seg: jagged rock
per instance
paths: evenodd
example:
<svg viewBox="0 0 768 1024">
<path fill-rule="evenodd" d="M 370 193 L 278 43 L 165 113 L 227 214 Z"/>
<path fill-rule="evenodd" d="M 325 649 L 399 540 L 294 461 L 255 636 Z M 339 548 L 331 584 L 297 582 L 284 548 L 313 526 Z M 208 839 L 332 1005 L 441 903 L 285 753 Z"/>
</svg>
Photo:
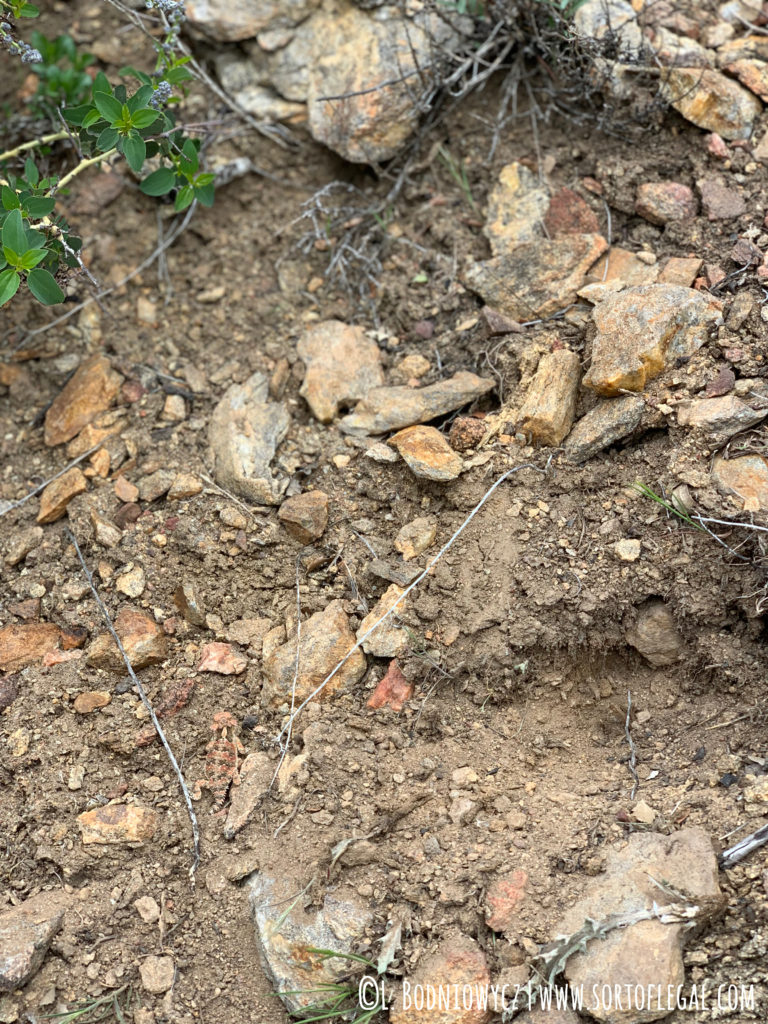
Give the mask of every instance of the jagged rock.
<svg viewBox="0 0 768 1024">
<path fill-rule="evenodd" d="M 436 1003 L 440 991 L 449 992 L 462 991 L 466 985 L 473 992 L 478 988 L 484 989 L 490 982 L 490 975 L 484 953 L 472 939 L 460 934 L 450 934 L 441 940 L 438 951 L 422 960 L 413 975 L 408 978 L 408 989 L 404 985 L 391 1007 L 389 1018 L 390 1024 L 470 1024 L 485 1024 L 491 1018 L 491 1009 L 482 1007 L 479 1000 L 469 999 L 466 1006 L 463 1001 L 449 1001 L 449 1009 L 424 1010 L 427 991 L 431 991 Z M 417 1004 L 414 994 L 420 991 L 423 1002 Z"/>
<path fill-rule="evenodd" d="M 341 603 L 337 599 L 302 623 L 298 675 L 295 680 L 295 704 L 300 703 L 322 683 L 356 643 Z M 264 661 L 264 675 L 263 701 L 274 707 L 290 701 L 296 672 L 296 642 L 295 637 L 273 651 Z M 329 700 L 339 689 L 355 684 L 362 676 L 366 667 L 365 655 L 358 648 L 317 695 L 317 700 Z"/>
<path fill-rule="evenodd" d="M 68 504 L 75 496 L 87 490 L 87 479 L 78 467 L 73 467 L 46 486 L 41 495 L 40 504 L 37 520 L 38 524 L 48 524 L 56 521 L 66 514 Z"/>
<path fill-rule="evenodd" d="M 690 828 L 668 835 L 635 833 L 629 836 L 622 849 L 608 851 L 605 873 L 589 885 L 585 897 L 569 910 L 553 931 L 558 935 L 572 935 L 582 927 L 587 919 L 600 922 L 615 914 L 649 911 L 656 905 L 681 903 L 673 894 L 665 894 L 652 880 L 661 881 L 685 896 L 699 907 L 695 923 L 699 929 L 719 911 L 724 901 L 719 889 L 717 860 L 709 835 L 702 828 Z M 650 986 L 664 993 L 675 990 L 684 980 L 682 949 L 693 933 L 686 923 L 671 924 L 652 919 L 610 931 L 603 940 L 590 942 L 585 952 L 569 957 L 565 967 L 565 976 L 572 987 L 583 986 L 583 991 L 590 994 L 588 1009 L 591 1016 L 608 1024 L 641 1024 L 667 1015 L 666 1006 L 661 1013 L 652 1003 L 644 1009 L 624 1003 L 621 1010 L 612 998 L 610 1006 L 602 1004 L 600 995 L 603 985 L 612 995 L 617 989 L 639 991 Z"/>
<path fill-rule="evenodd" d="M 619 288 L 654 283 L 659 275 L 659 267 L 655 264 L 648 264 L 635 253 L 617 246 L 612 246 L 606 254 L 600 258 L 590 271 L 587 280 L 596 284 L 617 286 L 611 290 L 619 290 Z M 578 294 L 583 295 L 584 288 Z"/>
<path fill-rule="evenodd" d="M 56 648 L 61 636 L 61 629 L 53 623 L 25 623 L 6 625 L 0 628 L 0 671 L 12 672 L 43 659 L 46 654 Z"/>
<path fill-rule="evenodd" d="M 422 388 L 398 387 L 382 387 L 373 389 L 356 407 L 354 411 L 339 422 L 340 429 L 346 433 L 357 435 L 379 434 L 426 422 L 466 405 L 492 390 L 496 386 L 495 382 L 462 370 L 450 378 Z"/>
<path fill-rule="evenodd" d="M 147 613 L 128 607 L 123 607 L 114 620 L 115 630 L 134 670 L 138 670 L 165 659 L 167 652 L 167 640 L 162 628 Z M 110 669 L 116 671 L 125 670 L 125 663 L 111 634 L 106 632 L 96 637 L 89 647 L 86 658 L 87 664 L 99 668 Z"/>
<path fill-rule="evenodd" d="M 721 492 L 727 495 L 734 495 L 744 500 L 744 509 L 748 511 L 768 510 L 768 460 L 759 455 L 748 455 L 729 460 L 717 455 L 714 461 L 711 474 L 713 481 Z"/>
<path fill-rule="evenodd" d="M 636 623 L 626 631 L 627 642 L 633 647 L 651 664 L 657 667 L 671 665 L 679 659 L 685 648 L 676 626 L 674 618 L 664 602 L 659 600 L 650 600 L 639 608 Z"/>
<path fill-rule="evenodd" d="M 159 823 L 158 811 L 134 804 L 124 804 L 116 803 L 106 805 L 80 814 L 77 819 L 82 835 L 83 844 L 109 845 L 130 842 L 141 842 L 152 838 Z"/>
<path fill-rule="evenodd" d="M 651 284 L 627 289 L 607 298 L 596 307 L 593 315 L 598 331 L 593 343 L 591 368 L 582 383 L 604 396 L 616 395 L 622 390 L 640 391 L 649 380 L 661 373 L 669 361 L 681 356 L 690 356 L 707 341 L 708 324 L 721 314 L 722 306 L 720 302 L 691 289 L 665 284 Z"/>
<path fill-rule="evenodd" d="M 747 403 L 732 395 L 695 400 L 677 407 L 677 418 L 680 425 L 692 427 L 718 436 L 725 439 L 760 422 L 768 415 L 768 407 L 761 409 L 753 409 Z"/>
<path fill-rule="evenodd" d="M 756 60 L 743 58 L 726 65 L 725 70 L 736 77 L 746 87 L 763 101 L 768 103 L 768 65 L 762 60 Z"/>
<path fill-rule="evenodd" d="M 663 88 L 672 106 L 689 121 L 701 128 L 716 133 L 726 140 L 749 139 L 755 121 L 763 109 L 759 99 L 742 86 L 715 70 L 695 68 L 670 68 L 664 73 Z"/>
<path fill-rule="evenodd" d="M 339 407 L 364 398 L 373 389 L 382 386 L 384 380 L 379 349 L 376 343 L 367 336 L 363 328 L 332 320 L 315 325 L 304 334 L 297 346 L 297 352 L 307 368 L 300 393 L 306 400 L 316 418 L 325 424 L 331 422 L 338 413 Z"/>
<path fill-rule="evenodd" d="M 53 446 L 70 440 L 99 414 L 109 408 L 116 398 L 123 380 L 122 376 L 112 369 L 110 362 L 106 357 L 96 355 L 83 362 L 50 406 L 45 416 L 44 438 L 46 445 Z"/>
<path fill-rule="evenodd" d="M 230 795 L 230 806 L 228 811 L 224 829 L 224 837 L 231 840 L 251 819 L 255 811 L 268 791 L 275 769 L 267 754 L 262 751 L 254 751 L 247 756 L 240 767 L 240 784 L 231 788 Z"/>
<path fill-rule="evenodd" d="M 378 683 L 374 692 L 366 702 L 366 708 L 377 709 L 386 706 L 397 712 L 401 711 L 405 703 L 413 695 L 413 684 L 409 682 L 400 669 L 396 660 L 392 660 L 385 675 Z"/>
<path fill-rule="evenodd" d="M 219 42 L 233 42 L 254 37 L 268 29 L 289 28 L 300 23 L 321 4 L 321 0 L 239 0 L 235 3 L 224 0 L 186 0 L 186 16 L 191 25 Z"/>
<path fill-rule="evenodd" d="M 318 489 L 289 497 L 281 506 L 278 515 L 288 533 L 302 544 L 307 544 L 321 537 L 328 523 L 328 495 Z"/>
<path fill-rule="evenodd" d="M 606 240 L 600 234 L 569 234 L 552 240 L 539 239 L 519 245 L 511 252 L 496 257 L 488 261 L 471 263 L 465 273 L 465 283 L 489 304 L 503 313 L 518 320 L 525 321 L 555 313 L 572 303 L 590 268 L 607 248 Z"/>
<path fill-rule="evenodd" d="M 290 416 L 284 404 L 268 401 L 268 378 L 256 372 L 242 385 L 231 385 L 215 409 L 209 423 L 209 440 L 214 466 L 214 475 L 218 484 L 239 496 L 259 504 L 270 505 L 277 504 L 288 483 L 288 477 L 274 477 L 269 467 L 278 445 L 284 439 L 290 424 Z"/>
<path fill-rule="evenodd" d="M 61 927 L 66 910 L 72 898 L 59 890 L 39 894 L 0 914 L 0 992 L 11 992 L 25 986 L 40 968 L 51 941 Z"/>
<path fill-rule="evenodd" d="M 448 443 L 445 437 L 435 427 L 416 425 L 400 431 L 391 438 L 388 443 L 396 448 L 412 472 L 418 477 L 439 482 L 446 482 L 456 479 L 461 472 L 463 464 L 461 459 Z"/>
<path fill-rule="evenodd" d="M 549 445 L 558 445 L 571 429 L 575 417 L 576 401 L 581 376 L 580 359 L 576 353 L 566 349 L 559 349 L 542 357 L 520 413 L 520 429 L 529 435 L 534 443 Z"/>
<path fill-rule="evenodd" d="M 250 876 L 246 883 L 260 961 L 276 992 L 292 1015 L 316 1001 L 318 985 L 337 983 L 348 974 L 353 965 L 343 958 L 327 958 L 311 953 L 313 949 L 353 950 L 372 923 L 373 915 L 367 904 L 362 902 L 353 889 L 339 885 L 325 894 L 322 909 L 313 913 L 303 909 L 302 901 L 296 899 L 292 879 L 261 871 Z"/>
<path fill-rule="evenodd" d="M 484 232 L 489 241 L 494 255 L 498 256 L 511 252 L 517 245 L 543 236 L 542 223 L 549 208 L 549 191 L 528 168 L 516 161 L 502 168 L 497 185 L 492 190 L 488 200 L 488 212 Z"/>
<path fill-rule="evenodd" d="M 733 219 L 745 213 L 747 208 L 744 197 L 736 190 L 725 185 L 721 182 L 711 179 L 705 179 L 696 183 L 701 195 L 703 209 L 710 221 L 716 220 Z"/>
<path fill-rule="evenodd" d="M 437 521 L 431 517 L 419 517 L 404 525 L 397 534 L 394 543 L 395 549 L 400 552 L 406 561 L 420 555 L 434 542 L 437 532 Z"/>
<path fill-rule="evenodd" d="M 677 182 L 656 182 L 643 184 L 639 186 L 635 203 L 635 212 L 650 222 L 662 226 L 671 221 L 690 219 L 697 215 L 698 205 L 693 191 L 687 186 Z"/>
<path fill-rule="evenodd" d="M 566 453 L 572 462 L 581 463 L 617 441 L 632 434 L 640 425 L 643 416 L 644 406 L 642 399 L 629 396 L 606 400 L 599 403 L 578 421 L 566 440 L 565 447 Z"/>
<path fill-rule="evenodd" d="M 397 620 L 397 615 L 405 609 L 407 601 L 403 601 L 398 606 L 395 612 L 391 615 L 362 642 L 362 647 L 365 652 L 376 657 L 395 658 L 405 653 L 410 643 L 409 634 Z M 388 612 L 403 593 L 402 588 L 393 583 L 360 624 L 356 636 L 359 642 L 380 618 Z"/>
<path fill-rule="evenodd" d="M 34 526 L 17 531 L 11 534 L 6 547 L 5 561 L 8 566 L 15 566 L 24 560 L 29 553 L 39 547 L 43 539 L 44 532 L 40 526 Z"/>
</svg>

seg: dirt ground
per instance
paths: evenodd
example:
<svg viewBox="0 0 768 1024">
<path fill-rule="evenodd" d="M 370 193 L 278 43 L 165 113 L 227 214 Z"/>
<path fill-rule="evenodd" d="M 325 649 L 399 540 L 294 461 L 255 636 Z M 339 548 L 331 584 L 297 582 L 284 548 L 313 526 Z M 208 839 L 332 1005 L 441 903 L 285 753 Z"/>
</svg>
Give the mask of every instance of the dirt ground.
<svg viewBox="0 0 768 1024">
<path fill-rule="evenodd" d="M 279 524 L 276 508 L 246 512 L 210 485 L 191 499 L 147 501 L 117 550 L 94 545 L 89 516 L 93 509 L 112 519 L 120 506 L 111 479 L 95 478 L 21 565 L 1 568 L 0 625 L 22 621 L 24 601 L 40 599 L 39 618 L 96 634 L 104 629 L 66 530 L 73 529 L 112 615 L 127 601 L 114 586 L 127 562 L 143 566 L 148 583 L 137 605 L 167 624 L 170 657 L 140 675 L 153 702 L 176 680 L 198 677 L 192 699 L 165 727 L 188 780 L 201 776 L 211 716 L 223 708 L 237 716 L 246 751 L 263 750 L 277 763 L 282 715 L 262 707 L 260 658 L 237 678 L 194 671 L 199 649 L 244 617 L 295 623 L 297 564 L 302 618 L 340 598 L 355 628 L 389 585 L 368 571 L 372 556 L 388 559 L 398 530 L 417 516 L 434 516 L 443 545 L 504 470 L 531 463 L 501 486 L 416 592 L 403 614 L 413 645 L 401 665 L 417 689 L 401 713 L 364 707 L 387 662 L 373 658 L 359 688 L 307 709 L 296 725 L 293 753 L 308 750 L 309 764 L 286 795 L 276 795 L 232 842 L 204 796 L 199 806 L 203 860 L 192 888 L 190 826 L 174 774 L 159 745 L 134 745 L 147 716 L 127 677 L 75 661 L 14 674 L 18 695 L 0 716 L 0 910 L 51 886 L 74 892 L 77 906 L 31 984 L 5 1001 L 3 1020 L 30 1020 L 124 985 L 159 1021 L 278 1024 L 288 1019 L 260 966 L 241 883 L 220 880 L 228 856 L 286 878 L 310 905 L 328 890 L 356 892 L 375 912 L 368 954 L 396 916 L 405 922 L 401 968 L 406 973 L 456 925 L 481 945 L 495 974 L 522 965 L 601 868 L 605 850 L 634 829 L 700 825 L 724 848 L 763 822 L 744 814 L 743 784 L 767 770 L 765 623 L 757 607 L 767 581 L 759 566 L 735 562 L 710 538 L 682 526 L 631 488 L 637 480 L 659 491 L 708 469 L 711 451 L 681 428 L 665 426 L 574 468 L 560 453 L 511 440 L 490 445 L 486 459 L 450 485 L 416 479 L 402 462 L 385 466 L 363 457 L 367 446 L 315 422 L 298 391 L 304 374 L 295 345 L 306 324 L 332 318 L 375 326 L 348 296 L 322 281 L 328 255 L 298 250 L 300 203 L 339 177 L 377 195 L 388 185 L 366 170 L 349 168 L 303 137 L 292 151 L 242 131 L 217 147 L 224 156 L 245 155 L 260 169 L 220 189 L 212 210 L 199 210 L 168 255 L 104 301 L 96 341 L 76 317 L 38 336 L 16 353 L 16 328 L 45 323 L 52 315 L 23 300 L 3 310 L 3 358 L 20 372 L 0 392 L 1 496 L 15 500 L 63 468 L 65 455 L 43 443 L 41 415 L 84 355 L 103 350 L 141 396 L 122 405 L 126 459 L 119 471 L 134 483 L 161 467 L 210 477 L 206 422 L 226 387 L 289 360 L 285 399 L 293 417 L 284 457 L 300 487 L 319 486 L 330 497 L 330 522 L 313 564 Z M 382 241 L 376 325 L 387 372 L 405 355 L 418 352 L 432 363 L 425 384 L 464 369 L 495 378 L 514 396 L 528 351 L 558 336 L 589 359 L 589 337 L 576 320 L 535 325 L 522 334 L 489 339 L 475 296 L 459 284 L 462 261 L 488 255 L 482 222 L 444 165 L 434 161 L 409 180 Z M 661 230 L 633 215 L 636 184 L 671 177 L 691 185 L 713 164 L 701 131 L 672 114 L 637 142 L 561 122 L 539 127 L 540 147 L 554 185 L 574 188 L 591 204 L 605 232 L 605 203 L 582 186 L 586 177 L 602 183 L 614 243 L 664 256 L 696 255 L 731 270 L 732 226 L 697 218 Z M 678 1012 L 670 1022 L 767 1019 L 768 869 L 764 851 L 721 875 L 728 909 L 686 952 L 688 982 L 755 986 L 756 1008 L 717 1015 Z M 152 253 L 169 218 L 128 179 L 112 206 L 77 217 L 97 280 L 113 283 Z M 509 126 L 489 164 L 491 88 L 453 114 L 434 137 L 466 168 L 473 201 L 481 208 L 503 164 L 540 159 L 527 118 Z M 76 816 L 119 795 L 159 810 L 162 824 L 152 842 L 130 846 L 82 846 Z M 722 328 L 682 372 L 689 388 L 712 377 L 725 346 L 739 344 L 741 377 L 767 376 L 760 287 L 749 277 L 741 286 L 755 302 L 738 332 Z M 644 601 L 664 599 L 684 640 L 685 656 L 672 667 L 654 669 L 627 643 L 626 634 Z M 484 922 L 484 892 L 495 875 L 516 866 L 530 876 L 516 941 L 498 942 Z M 376 841 L 374 858 L 329 869 L 332 846 L 411 802 L 414 808 Z M 736 149 L 730 172 L 747 191 L 750 215 L 760 228 L 768 205 L 768 170 L 743 171 L 750 154 Z M 158 952 L 172 955 L 178 973 L 170 995 L 153 997 L 139 984 L 138 965 Z M 192 627 L 178 615 L 172 595 L 181 580 L 194 583 L 220 628 Z M 475 769 L 476 820 L 454 824 L 448 812 L 459 767 Z M 633 822 L 626 717 L 630 693 L 640 797 L 657 813 L 653 827 Z M 78 4 L 75 28 L 86 45 L 111 32 L 103 5 Z M 35 522 L 35 499 L 3 518 L 4 543 Z M 111 704 L 88 716 L 73 711 L 78 692 L 111 692 Z M 736 512 L 714 489 L 696 485 L 699 506 L 712 515 Z M 186 398 L 185 420 L 162 421 L 163 401 L 174 388 Z M 643 558 L 628 565 L 612 553 L 618 538 L 639 539 Z M 132 903 L 148 894 L 163 908 L 160 922 L 144 923 Z M 734 450 L 766 451 L 765 428 L 738 437 Z M 220 113 L 202 92 L 191 100 L 194 117 Z M 155 303 L 156 324 L 139 321 L 137 301 Z M 497 392 L 478 404 L 478 413 L 499 409 Z M 219 284 L 225 295 L 211 304 L 199 297 Z M 68 786 L 75 766 L 84 768 L 81 789 Z M 81 178 L 72 205 L 92 187 Z M 422 320 L 434 325 L 429 340 L 418 332 Z"/>
</svg>

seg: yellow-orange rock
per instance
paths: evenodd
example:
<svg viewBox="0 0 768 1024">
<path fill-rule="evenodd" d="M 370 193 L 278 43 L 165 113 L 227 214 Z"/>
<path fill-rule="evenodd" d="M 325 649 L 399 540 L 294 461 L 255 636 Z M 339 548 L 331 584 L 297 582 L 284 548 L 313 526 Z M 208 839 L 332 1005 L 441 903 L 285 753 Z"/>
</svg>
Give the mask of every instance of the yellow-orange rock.
<svg viewBox="0 0 768 1024">
<path fill-rule="evenodd" d="M 412 472 L 418 477 L 441 482 L 455 480 L 461 471 L 463 463 L 459 455 L 451 448 L 446 439 L 435 427 L 417 425 L 400 431 L 387 442 L 396 448 Z"/>
<path fill-rule="evenodd" d="M 744 139 L 750 136 L 754 123 L 763 109 L 759 99 L 742 86 L 715 70 L 696 67 L 667 69 L 664 76 L 663 88 L 672 106 L 686 119 L 701 128 L 716 133 L 726 140 Z"/>
<path fill-rule="evenodd" d="M 78 467 L 73 467 L 49 484 L 42 492 L 40 502 L 40 507 L 36 521 L 41 524 L 48 524 L 56 521 L 65 515 L 69 502 L 77 495 L 87 490 L 87 479 Z"/>
<path fill-rule="evenodd" d="M 0 670 L 12 672 L 42 660 L 46 654 L 57 647 L 61 634 L 59 627 L 51 623 L 25 623 L 23 624 L 11 624 L 0 628 Z"/>
<path fill-rule="evenodd" d="M 699 272 L 703 261 L 698 257 L 670 257 L 663 266 L 657 279 L 659 283 L 675 284 L 687 287 L 692 286 Z"/>
<path fill-rule="evenodd" d="M 758 455 L 748 455 L 729 460 L 717 455 L 712 466 L 712 479 L 722 493 L 733 495 L 743 499 L 745 509 L 753 511 L 768 510 L 768 460 Z"/>
<path fill-rule="evenodd" d="M 744 86 L 764 101 L 768 101 L 768 66 L 764 61 L 742 58 L 726 66 L 725 70 L 736 77 Z"/>
<path fill-rule="evenodd" d="M 48 409 L 45 420 L 44 437 L 46 445 L 52 446 L 68 441 L 100 413 L 109 408 L 117 396 L 123 379 L 112 367 L 107 357 L 96 355 L 83 362 Z"/>
<path fill-rule="evenodd" d="M 615 396 L 623 390 L 641 391 L 647 382 L 662 372 L 669 361 L 682 356 L 690 356 L 706 342 L 709 323 L 722 313 L 722 302 L 688 288 L 657 283 L 627 289 L 607 298 L 596 306 L 593 315 L 598 331 L 593 343 L 591 368 L 582 382 L 602 396 Z"/>
<path fill-rule="evenodd" d="M 483 990 L 490 984 L 490 975 L 484 954 L 479 946 L 471 939 L 462 935 L 451 935 L 442 941 L 437 952 L 422 961 L 409 981 L 409 989 L 403 988 L 392 1005 L 389 1018 L 390 1024 L 484 1024 L 491 1019 L 492 999 L 484 1009 L 479 999 L 455 1000 L 450 997 L 455 992 L 461 993 L 466 985 L 473 994 L 477 989 Z M 427 994 L 431 995 L 432 1008 L 427 1008 Z"/>
<path fill-rule="evenodd" d="M 167 653 L 167 641 L 161 627 L 146 613 L 127 607 L 119 612 L 114 622 L 115 629 L 126 652 L 132 667 L 136 670 L 163 660 Z M 96 637 L 90 646 L 87 655 L 87 663 L 96 667 L 118 671 L 125 668 L 125 663 L 111 634 L 105 633 Z"/>
<path fill-rule="evenodd" d="M 534 443 L 549 445 L 558 445 L 570 431 L 574 421 L 577 395 L 581 376 L 580 359 L 576 353 L 566 349 L 560 349 L 545 355 L 541 359 L 520 413 L 520 429 L 530 436 Z"/>
<path fill-rule="evenodd" d="M 159 819 L 157 812 L 152 809 L 132 804 L 110 804 L 82 813 L 77 817 L 84 845 L 95 844 L 105 845 L 132 842 L 140 842 L 151 839 L 156 831 Z"/>
<path fill-rule="evenodd" d="M 499 175 L 499 179 L 489 195 L 487 221 L 484 230 L 494 254 L 499 255 L 510 251 L 520 244 L 543 236 L 542 224 L 549 206 L 549 191 L 528 168 L 516 161 L 503 167 Z"/>
<path fill-rule="evenodd" d="M 648 264 L 639 259 L 636 253 L 613 245 L 608 252 L 597 261 L 590 271 L 589 282 L 604 283 L 620 282 L 623 286 L 632 286 L 653 283 L 658 277 L 659 269 L 656 264 Z"/>
<path fill-rule="evenodd" d="M 111 702 L 111 694 L 105 691 L 91 691 L 78 694 L 73 703 L 74 710 L 78 713 L 83 714 L 87 714 L 106 706 Z"/>
</svg>

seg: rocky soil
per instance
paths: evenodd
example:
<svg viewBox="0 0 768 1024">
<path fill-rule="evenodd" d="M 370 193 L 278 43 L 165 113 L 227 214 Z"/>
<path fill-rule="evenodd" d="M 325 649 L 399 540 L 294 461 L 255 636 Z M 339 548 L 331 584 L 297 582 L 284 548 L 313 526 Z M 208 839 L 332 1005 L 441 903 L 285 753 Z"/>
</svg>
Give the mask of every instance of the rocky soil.
<svg viewBox="0 0 768 1024">
<path fill-rule="evenodd" d="M 406 15 L 378 3 L 208 3 L 187 4 L 194 46 L 250 115 L 281 125 L 269 136 L 240 128 L 209 147 L 221 180 L 213 210 L 199 210 L 161 259 L 132 274 L 172 231 L 169 210 L 144 197 L 121 164 L 79 180 L 66 205 L 84 235 L 91 273 L 112 292 L 94 303 L 87 280 L 73 281 L 67 319 L 20 301 L 4 308 L 0 395 L 0 574 L 0 1023 L 35 1022 L 90 1004 L 88 1019 L 277 1024 L 309 1012 L 318 984 L 377 977 L 388 1008 L 364 1020 L 438 1024 L 622 1022 L 760 1021 L 768 1015 L 768 859 L 763 845 L 735 864 L 719 855 L 767 823 L 768 765 L 765 724 L 768 491 L 768 144 L 768 13 L 752 0 L 691 7 L 617 2 L 582 6 L 573 30 L 580 39 L 612 39 L 619 57 L 592 56 L 606 105 L 629 103 L 633 112 L 606 134 L 591 120 L 504 118 L 506 78 L 498 74 L 428 131 L 392 202 L 385 164 L 418 136 L 420 93 L 403 85 L 425 59 L 482 37 L 473 18 L 414 3 Z M 118 12 L 97 3 L 50 12 L 46 33 L 67 29 L 114 75 L 126 59 Z M 490 1001 L 424 1010 L 410 997 L 459 985 L 490 993 Z M 540 980 L 585 998 L 578 1010 L 528 1006 Z M 188 120 L 223 118 L 222 101 L 199 88 L 188 98 Z M 380 201 L 384 211 L 358 236 L 360 211 Z M 330 1020 L 361 1019 L 354 997 Z M 322 949 L 365 956 L 371 965 L 320 955 Z M 200 825 L 198 860 L 189 807 Z M 176 773 L 151 715 L 178 763 Z"/>
</svg>

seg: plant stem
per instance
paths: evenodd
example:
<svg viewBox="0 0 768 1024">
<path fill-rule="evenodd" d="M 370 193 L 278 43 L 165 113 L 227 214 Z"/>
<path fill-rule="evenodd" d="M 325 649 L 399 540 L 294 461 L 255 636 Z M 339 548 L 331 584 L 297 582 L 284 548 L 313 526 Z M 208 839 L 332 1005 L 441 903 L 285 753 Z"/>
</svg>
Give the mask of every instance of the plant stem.
<svg viewBox="0 0 768 1024">
<path fill-rule="evenodd" d="M 28 150 L 57 141 L 68 138 L 68 132 L 62 130 L 58 132 L 52 133 L 24 143 L 12 149 L 0 154 L 0 162 L 10 159 Z"/>
<path fill-rule="evenodd" d="M 64 187 L 76 176 L 88 167 L 101 163 L 113 156 L 117 151 L 116 147 L 88 159 L 82 160 L 54 186 L 46 193 L 46 197 L 51 197 L 57 191 Z"/>
</svg>

